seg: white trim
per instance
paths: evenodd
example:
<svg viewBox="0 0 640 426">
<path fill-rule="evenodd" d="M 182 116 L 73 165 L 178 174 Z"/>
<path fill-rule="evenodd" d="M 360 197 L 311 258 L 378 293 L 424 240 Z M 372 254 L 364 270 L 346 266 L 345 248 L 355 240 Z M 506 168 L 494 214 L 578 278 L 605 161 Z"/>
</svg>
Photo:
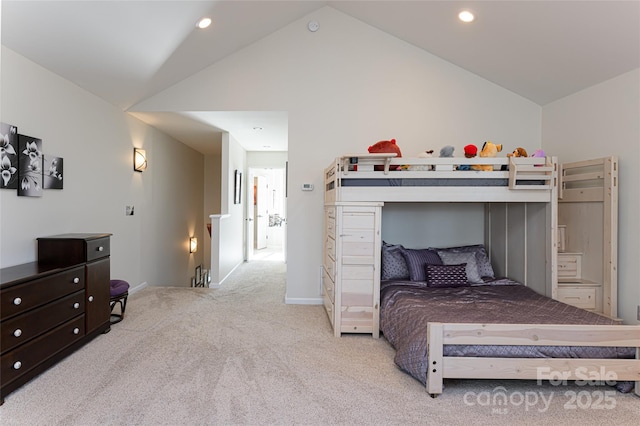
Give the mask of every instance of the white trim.
<svg viewBox="0 0 640 426">
<path fill-rule="evenodd" d="M 134 287 L 130 287 L 129 291 L 129 294 L 133 294 L 149 286 L 147 282 L 145 282 L 147 281 L 143 282 Z"/>
<path fill-rule="evenodd" d="M 300 305 L 322 305 L 323 303 L 322 298 L 292 298 L 285 296 L 285 304 Z"/>
<path fill-rule="evenodd" d="M 240 262 L 232 268 L 230 272 L 218 282 L 217 283 L 213 282 L 209 283 L 209 288 L 217 289 L 221 287 L 222 283 L 244 262 Z"/>
</svg>

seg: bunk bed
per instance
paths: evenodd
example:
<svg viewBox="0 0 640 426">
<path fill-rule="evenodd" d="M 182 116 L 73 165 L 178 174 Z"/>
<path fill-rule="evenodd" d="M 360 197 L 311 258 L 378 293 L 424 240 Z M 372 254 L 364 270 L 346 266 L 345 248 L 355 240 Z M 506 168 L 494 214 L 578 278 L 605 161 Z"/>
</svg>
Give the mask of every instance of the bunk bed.
<svg viewBox="0 0 640 426">
<path fill-rule="evenodd" d="M 381 300 L 381 214 L 384 203 L 485 203 L 485 244 L 497 271 L 517 274 L 517 280 L 497 280 L 447 289 L 430 289 L 423 283 L 382 282 L 383 294 L 390 294 L 392 289 L 409 297 L 415 305 L 428 304 L 435 294 L 448 294 L 448 303 L 452 303 L 451 294 L 472 294 L 487 302 L 486 294 L 498 299 L 523 294 L 519 303 L 526 304 L 537 297 L 542 304 L 552 305 L 552 310 L 565 312 L 542 320 L 517 321 L 507 315 L 491 319 L 453 314 L 427 315 L 417 333 L 424 344 L 417 350 L 419 359 L 408 363 L 423 363 L 415 374 L 405 365 L 399 366 L 424 383 L 432 396 L 442 393 L 444 378 L 546 379 L 545 374 L 560 372 L 569 380 L 581 379 L 583 374 L 600 374 L 604 368 L 619 380 L 635 382 L 635 393 L 640 395 L 640 326 L 618 325 L 614 319 L 557 302 L 558 264 L 558 163 L 555 157 L 533 158 L 397 158 L 392 154 L 347 154 L 336 158 L 324 171 L 325 207 L 323 301 L 335 335 L 340 337 L 344 333 L 370 333 L 377 338 L 381 329 L 385 335 L 410 332 L 386 327 L 415 327 L 416 320 L 404 318 L 405 325 L 391 324 L 388 300 Z M 491 166 L 491 171 L 468 170 L 470 163 Z M 427 293 L 426 302 L 415 299 L 420 292 Z M 490 348 L 480 356 L 473 348 Z M 519 219 L 523 225 L 512 226 Z M 540 347 L 553 348 L 546 352 Z M 511 226 L 503 226 L 508 219 Z"/>
</svg>

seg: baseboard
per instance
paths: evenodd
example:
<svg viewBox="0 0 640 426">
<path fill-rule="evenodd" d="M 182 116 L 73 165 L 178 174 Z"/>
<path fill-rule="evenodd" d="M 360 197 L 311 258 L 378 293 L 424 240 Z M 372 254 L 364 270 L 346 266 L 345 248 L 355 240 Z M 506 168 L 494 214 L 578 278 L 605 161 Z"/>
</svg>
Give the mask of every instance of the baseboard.
<svg viewBox="0 0 640 426">
<path fill-rule="evenodd" d="M 292 298 L 285 296 L 285 304 L 309 305 L 322 305 L 323 303 L 322 298 Z"/>
<path fill-rule="evenodd" d="M 142 283 L 141 283 L 134 287 L 130 287 L 128 292 L 131 294 L 135 293 L 147 287 L 148 287 L 148 283 L 146 281 Z"/>
<path fill-rule="evenodd" d="M 219 289 L 224 281 L 242 264 L 245 262 L 243 261 L 242 261 L 232 268 L 230 272 L 225 275 L 219 282 L 211 282 L 208 287 L 211 288 L 215 289 Z"/>
</svg>

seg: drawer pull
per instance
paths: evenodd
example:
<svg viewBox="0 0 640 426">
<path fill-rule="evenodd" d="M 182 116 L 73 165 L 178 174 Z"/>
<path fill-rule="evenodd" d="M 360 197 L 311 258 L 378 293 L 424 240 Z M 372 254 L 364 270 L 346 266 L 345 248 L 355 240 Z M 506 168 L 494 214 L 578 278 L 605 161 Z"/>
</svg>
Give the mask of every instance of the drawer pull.
<svg viewBox="0 0 640 426">
<path fill-rule="evenodd" d="M 103 246 L 99 246 L 97 249 L 98 252 L 100 252 L 104 251 L 104 247 Z"/>
<path fill-rule="evenodd" d="M 95 299 L 94 298 L 93 296 L 89 296 L 88 299 L 89 302 L 91 302 Z"/>
<path fill-rule="evenodd" d="M 80 306 L 81 305 L 77 302 L 73 304 L 73 308 L 76 309 L 78 309 Z"/>
<path fill-rule="evenodd" d="M 81 280 L 77 277 L 76 276 L 73 280 L 73 283 L 78 284 L 80 281 Z"/>
<path fill-rule="evenodd" d="M 22 299 L 20 297 L 16 297 L 13 301 L 14 305 L 16 305 L 16 306 L 21 304 L 22 303 Z"/>
<path fill-rule="evenodd" d="M 74 328 L 73 333 L 76 335 L 78 335 L 80 331 L 79 328 Z"/>
<path fill-rule="evenodd" d="M 16 361 L 13 365 L 13 367 L 15 370 L 19 370 L 21 368 L 22 364 L 20 361 Z"/>
<path fill-rule="evenodd" d="M 13 333 L 14 336 L 16 337 L 20 337 L 22 334 L 22 330 L 20 329 L 16 329 Z"/>
</svg>

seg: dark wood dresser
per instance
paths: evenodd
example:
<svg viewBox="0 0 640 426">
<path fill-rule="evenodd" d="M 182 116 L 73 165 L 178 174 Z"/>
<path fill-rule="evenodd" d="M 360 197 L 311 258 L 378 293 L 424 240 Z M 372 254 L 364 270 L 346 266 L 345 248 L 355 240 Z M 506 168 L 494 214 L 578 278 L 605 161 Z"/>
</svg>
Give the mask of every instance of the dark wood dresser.
<svg viewBox="0 0 640 426">
<path fill-rule="evenodd" d="M 0 403 L 4 402 L 5 396 L 67 356 L 98 335 L 110 330 L 109 286 L 110 278 L 110 234 L 63 234 L 38 239 L 38 261 L 6 268 L 0 270 Z"/>
</svg>

